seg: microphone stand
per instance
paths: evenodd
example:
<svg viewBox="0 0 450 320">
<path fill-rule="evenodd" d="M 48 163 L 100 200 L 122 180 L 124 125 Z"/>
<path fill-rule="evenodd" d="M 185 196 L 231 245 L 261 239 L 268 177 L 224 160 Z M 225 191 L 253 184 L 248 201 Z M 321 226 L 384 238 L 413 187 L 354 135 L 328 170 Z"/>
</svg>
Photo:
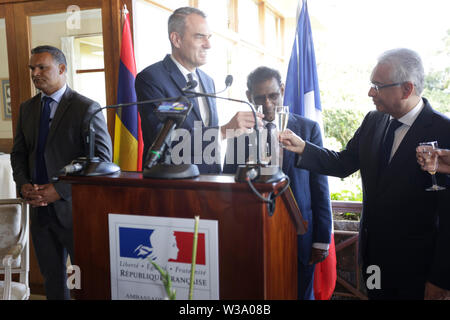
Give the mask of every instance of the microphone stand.
<svg viewBox="0 0 450 320">
<path fill-rule="evenodd" d="M 182 96 L 174 97 L 154 99 L 136 102 L 123 103 L 102 107 L 96 110 L 89 119 L 88 124 L 88 131 L 85 138 L 86 139 L 87 153 L 87 157 L 80 157 L 72 161 L 72 163 L 65 167 L 77 165 L 75 170 L 65 171 L 66 175 L 87 176 L 94 176 L 114 174 L 120 172 L 120 167 L 114 163 L 103 161 L 98 157 L 95 156 L 95 130 L 93 126 L 93 120 L 96 114 L 105 109 L 116 109 L 130 106 L 143 104 L 167 102 L 179 100 Z M 60 171 L 64 174 L 64 168 Z M 187 114 L 190 112 L 191 108 L 189 108 Z"/>
<path fill-rule="evenodd" d="M 271 183 L 279 181 L 287 177 L 282 171 L 279 166 L 267 165 L 262 164 L 260 158 L 260 138 L 256 112 L 253 106 L 247 101 L 224 97 L 218 96 L 217 95 L 187 90 L 182 91 L 192 96 L 185 96 L 188 97 L 208 97 L 246 104 L 250 107 L 253 114 L 255 122 L 254 128 L 256 135 L 256 146 L 257 150 L 256 159 L 256 164 L 239 165 L 234 179 L 238 182 L 248 182 L 249 180 L 260 183 Z"/>
<path fill-rule="evenodd" d="M 175 165 L 166 160 L 168 147 L 171 145 L 171 136 L 173 131 L 183 123 L 189 113 L 190 113 L 194 105 L 185 96 L 181 96 L 176 100 L 183 100 L 187 102 L 188 107 L 186 112 L 177 114 L 172 114 L 169 112 L 158 112 L 157 115 L 164 124 L 152 145 L 147 152 L 146 160 L 143 171 L 143 177 L 147 178 L 164 179 L 180 179 L 193 178 L 200 175 L 197 165 L 184 163 Z M 165 160 L 164 163 L 160 160 Z"/>
</svg>

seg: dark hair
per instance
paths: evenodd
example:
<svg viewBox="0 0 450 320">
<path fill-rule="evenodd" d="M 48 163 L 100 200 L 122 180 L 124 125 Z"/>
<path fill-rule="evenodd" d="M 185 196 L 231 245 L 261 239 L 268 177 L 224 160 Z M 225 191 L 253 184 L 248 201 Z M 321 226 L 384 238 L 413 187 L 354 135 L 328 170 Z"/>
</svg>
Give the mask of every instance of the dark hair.
<svg viewBox="0 0 450 320">
<path fill-rule="evenodd" d="M 39 46 L 34 48 L 31 50 L 31 54 L 35 54 L 44 53 L 46 52 L 51 54 L 54 60 L 59 64 L 64 64 L 67 68 L 67 62 L 64 53 L 59 49 L 55 47 L 47 45 L 42 45 L 44 46 Z"/>
<path fill-rule="evenodd" d="M 276 79 L 280 87 L 281 87 L 282 83 L 280 74 L 277 70 L 269 68 L 264 66 L 260 66 L 249 74 L 247 78 L 247 87 L 249 92 L 253 92 L 253 89 L 255 85 L 271 79 L 274 78 Z"/>
<path fill-rule="evenodd" d="M 184 33 L 186 17 L 191 14 L 195 14 L 199 15 L 204 18 L 206 18 L 206 15 L 200 10 L 196 8 L 192 7 L 183 7 L 176 9 L 169 18 L 168 21 L 168 31 L 169 37 L 172 32 L 176 32 L 183 36 Z"/>
</svg>

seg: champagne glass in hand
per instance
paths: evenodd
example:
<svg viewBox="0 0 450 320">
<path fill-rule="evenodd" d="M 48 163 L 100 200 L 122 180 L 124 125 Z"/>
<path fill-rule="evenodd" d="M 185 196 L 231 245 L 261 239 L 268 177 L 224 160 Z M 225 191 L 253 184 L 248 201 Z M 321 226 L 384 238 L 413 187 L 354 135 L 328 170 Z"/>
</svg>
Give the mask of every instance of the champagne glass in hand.
<svg viewBox="0 0 450 320">
<path fill-rule="evenodd" d="M 277 106 L 276 109 L 276 115 L 278 130 L 279 132 L 283 132 L 287 127 L 289 116 L 289 107 L 287 106 Z M 284 147 L 283 144 L 280 143 L 280 147 Z"/>
<path fill-rule="evenodd" d="M 439 186 L 437 183 L 435 175 L 437 170 L 438 164 L 437 154 L 433 151 L 437 149 L 438 145 L 437 141 L 433 141 L 429 142 L 423 142 L 419 144 L 422 151 L 422 156 L 425 161 L 425 167 L 427 171 L 431 174 L 432 180 L 432 186 L 426 189 L 426 191 L 434 191 L 445 190 L 445 187 Z"/>
</svg>

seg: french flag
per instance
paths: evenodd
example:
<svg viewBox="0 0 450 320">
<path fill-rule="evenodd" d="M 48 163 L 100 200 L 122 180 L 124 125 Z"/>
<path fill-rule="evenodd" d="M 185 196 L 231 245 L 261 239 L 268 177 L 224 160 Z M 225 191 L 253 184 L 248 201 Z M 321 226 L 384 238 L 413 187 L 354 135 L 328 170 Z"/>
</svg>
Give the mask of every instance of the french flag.
<svg viewBox="0 0 450 320">
<path fill-rule="evenodd" d="M 162 250 L 167 250 L 167 246 L 170 245 L 170 239 L 169 235 L 173 233 L 176 242 L 177 252 L 176 258 L 169 259 L 168 262 L 191 264 L 192 260 L 193 242 L 194 236 L 194 232 L 177 231 L 175 230 L 168 233 L 159 229 L 134 228 L 128 227 L 120 227 L 119 230 L 120 245 L 119 247 L 120 257 L 125 258 L 129 258 L 140 259 L 149 257 L 152 253 L 159 252 Z M 205 242 L 205 233 L 198 233 L 196 263 L 198 265 L 206 265 Z M 158 232 L 167 235 L 163 238 L 156 236 Z M 152 237 L 154 233 L 159 241 Z"/>
<path fill-rule="evenodd" d="M 288 68 L 284 100 L 284 105 L 290 106 L 290 111 L 318 122 L 324 137 L 321 112 L 322 110 L 321 106 L 315 55 L 310 22 L 306 0 L 303 0 L 302 6 L 298 20 L 297 28 L 293 47 Z M 323 261 L 316 265 L 314 276 L 314 291 L 315 299 L 320 300 L 326 300 L 330 299 L 335 287 L 337 275 L 336 272 L 336 258 L 334 238 L 334 233 L 332 233 L 329 249 L 329 256 Z"/>
<path fill-rule="evenodd" d="M 177 259 L 169 259 L 169 262 L 184 263 L 191 264 L 192 262 L 193 241 L 194 237 L 194 233 L 190 232 L 174 231 L 174 233 L 179 251 L 178 254 Z M 197 246 L 196 265 L 206 265 L 205 244 L 205 233 L 198 233 Z"/>
</svg>

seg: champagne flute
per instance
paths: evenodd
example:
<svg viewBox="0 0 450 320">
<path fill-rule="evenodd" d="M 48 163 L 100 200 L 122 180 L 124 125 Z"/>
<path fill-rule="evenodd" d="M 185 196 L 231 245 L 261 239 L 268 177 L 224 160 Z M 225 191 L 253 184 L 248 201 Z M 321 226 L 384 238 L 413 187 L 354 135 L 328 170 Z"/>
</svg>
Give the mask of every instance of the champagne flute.
<svg viewBox="0 0 450 320">
<path fill-rule="evenodd" d="M 437 156 L 433 151 L 437 149 L 438 145 L 437 141 L 432 141 L 430 142 L 423 142 L 419 144 L 422 148 L 422 155 L 426 163 L 426 167 L 432 178 L 432 186 L 426 189 L 426 191 L 434 191 L 445 190 L 446 188 L 438 185 L 435 176 L 438 165 L 438 161 Z"/>
<path fill-rule="evenodd" d="M 276 114 L 277 124 L 279 132 L 283 132 L 287 127 L 289 116 L 289 107 L 287 106 L 277 106 L 276 109 Z M 284 146 L 281 142 L 280 145 L 283 149 L 284 147 Z"/>
</svg>

